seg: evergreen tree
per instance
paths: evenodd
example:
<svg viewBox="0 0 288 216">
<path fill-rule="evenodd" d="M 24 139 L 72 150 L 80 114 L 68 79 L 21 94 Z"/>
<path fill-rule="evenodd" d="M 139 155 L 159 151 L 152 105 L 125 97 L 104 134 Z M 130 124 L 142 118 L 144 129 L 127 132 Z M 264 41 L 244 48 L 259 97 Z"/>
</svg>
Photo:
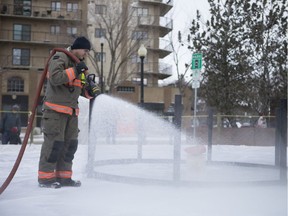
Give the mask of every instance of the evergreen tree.
<svg viewBox="0 0 288 216">
<path fill-rule="evenodd" d="M 202 23 L 200 13 L 193 21 L 190 29 L 192 45 L 191 48 L 192 52 L 199 52 L 203 53 L 205 71 L 204 76 L 204 82 L 201 87 L 201 96 L 205 98 L 209 106 L 215 107 L 223 114 L 228 115 L 235 114 L 239 108 L 257 111 L 267 111 L 269 107 L 269 101 L 271 97 L 281 96 L 285 96 L 284 90 L 287 86 L 287 68 L 285 50 L 287 46 L 285 39 L 285 34 L 287 22 L 287 13 L 285 8 L 286 0 L 281 1 L 245 0 L 226 0 L 225 2 L 218 0 L 209 0 L 211 17 L 206 23 Z"/>
<path fill-rule="evenodd" d="M 272 100 L 276 100 L 282 98 L 287 98 L 287 41 L 286 37 L 287 25 L 287 11 L 286 7 L 287 1 L 285 0 L 280 1 L 272 0 L 259 0 L 252 2 L 247 0 L 244 6 L 246 25 L 247 26 L 246 30 L 249 38 L 250 48 L 249 57 L 251 62 L 250 63 L 253 67 L 253 76 L 255 88 L 253 88 L 253 94 L 249 98 L 249 102 L 251 106 L 260 113 L 268 114 L 271 107 L 276 105 L 271 103 Z"/>
</svg>

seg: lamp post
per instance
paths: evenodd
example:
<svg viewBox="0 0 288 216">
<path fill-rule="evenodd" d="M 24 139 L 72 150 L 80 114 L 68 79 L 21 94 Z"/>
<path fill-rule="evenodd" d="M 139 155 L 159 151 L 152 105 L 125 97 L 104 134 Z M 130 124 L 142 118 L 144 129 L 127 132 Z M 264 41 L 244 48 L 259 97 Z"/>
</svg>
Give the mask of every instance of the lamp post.
<svg viewBox="0 0 288 216">
<path fill-rule="evenodd" d="M 144 106 L 144 58 L 145 58 L 147 54 L 147 50 L 143 44 L 142 44 L 138 50 L 138 56 L 140 57 L 141 61 L 141 87 L 140 104 L 141 108 L 145 107 Z M 138 137 L 137 154 L 137 159 L 140 160 L 142 159 L 142 146 L 145 142 L 145 131 L 144 131 L 142 119 L 140 117 L 139 128 Z"/>
<path fill-rule="evenodd" d="M 91 130 L 92 124 L 91 126 L 92 112 L 93 106 L 95 98 L 92 98 L 89 103 L 89 119 L 88 138 L 88 170 L 89 172 L 87 173 L 91 173 L 93 170 L 93 165 L 90 165 L 94 163 L 95 151 L 95 144 L 90 141 L 92 132 Z M 101 51 L 100 56 L 101 66 L 100 77 L 100 81 L 101 93 L 105 92 L 104 91 L 103 78 L 103 52 L 104 40 L 103 35 L 100 39 Z M 91 176 L 91 174 L 88 175 Z"/>
<path fill-rule="evenodd" d="M 141 60 L 141 85 L 140 104 L 142 108 L 144 105 L 144 58 L 145 58 L 147 54 L 147 50 L 143 44 L 142 44 L 138 50 L 138 54 Z"/>
<path fill-rule="evenodd" d="M 104 40 L 103 35 L 100 39 L 101 51 L 101 59 L 100 57 L 101 63 L 101 74 L 100 79 L 101 93 L 104 93 L 104 89 L 103 74 L 103 52 Z"/>
</svg>

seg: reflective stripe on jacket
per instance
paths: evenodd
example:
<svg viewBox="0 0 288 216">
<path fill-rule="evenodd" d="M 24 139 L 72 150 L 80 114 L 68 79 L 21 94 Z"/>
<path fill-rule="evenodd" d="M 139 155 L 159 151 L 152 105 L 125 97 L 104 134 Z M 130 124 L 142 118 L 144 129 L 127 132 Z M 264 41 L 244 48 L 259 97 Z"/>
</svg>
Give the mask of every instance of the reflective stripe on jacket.
<svg viewBox="0 0 288 216">
<path fill-rule="evenodd" d="M 69 80 L 70 83 L 72 81 L 76 78 L 74 70 L 71 66 L 71 68 L 69 68 L 65 70 Z"/>
<path fill-rule="evenodd" d="M 52 103 L 45 101 L 47 102 L 44 102 L 45 105 L 51 109 L 57 112 L 63 113 L 71 115 L 73 114 L 73 109 L 70 107 L 56 104 Z M 77 117 L 79 114 L 79 108 L 78 108 L 74 110 Z"/>
</svg>

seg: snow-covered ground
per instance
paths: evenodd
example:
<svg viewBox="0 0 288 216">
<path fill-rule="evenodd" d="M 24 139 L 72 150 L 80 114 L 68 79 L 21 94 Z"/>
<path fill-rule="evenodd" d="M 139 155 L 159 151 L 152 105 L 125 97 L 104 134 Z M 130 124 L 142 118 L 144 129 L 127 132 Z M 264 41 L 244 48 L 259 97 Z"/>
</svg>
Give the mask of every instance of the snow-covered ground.
<svg viewBox="0 0 288 216">
<path fill-rule="evenodd" d="M 74 163 L 74 178 L 82 181 L 82 187 L 78 188 L 72 188 L 50 189 L 39 188 L 37 184 L 37 173 L 38 159 L 41 145 L 28 145 L 21 164 L 12 182 L 0 197 L 0 216 L 36 216 L 40 215 L 47 216 L 92 216 L 96 215 L 107 216 L 200 216 L 282 216 L 286 215 L 287 200 L 285 191 L 287 188 L 275 185 L 265 186 L 237 186 L 233 187 L 229 186 L 209 186 L 193 187 L 150 185 L 130 184 L 125 183 L 109 182 L 87 177 L 86 169 L 87 161 L 87 145 L 80 145 Z M 236 157 L 240 160 L 244 161 L 250 158 L 255 162 L 259 161 L 261 163 L 265 162 L 265 155 L 267 164 L 271 164 L 272 147 L 219 146 L 215 148 L 215 154 L 218 158 L 229 157 L 225 159 Z M 10 145 L 0 145 L 0 180 L 1 184 L 7 177 L 18 153 L 20 146 Z M 123 155 L 128 154 L 133 155 L 135 149 L 128 146 L 121 146 L 113 147 L 120 156 L 122 151 Z M 129 174 L 129 169 L 132 173 L 136 170 L 127 166 L 123 175 Z M 112 146 L 107 146 L 106 151 L 107 153 Z M 239 156 L 242 151 L 242 157 Z M 105 146 L 103 146 L 103 154 Z M 151 150 L 155 149 L 155 145 Z M 155 152 L 151 155 L 155 156 Z"/>
<path fill-rule="evenodd" d="M 171 141 L 172 129 L 168 124 L 145 112 L 139 110 L 139 108 L 113 98 L 99 96 L 93 109 L 92 124 L 89 139 L 88 135 L 88 102 L 81 100 L 80 125 L 79 146 L 75 156 L 73 170 L 73 178 L 81 180 L 83 185 L 79 188 L 65 188 L 55 189 L 39 188 L 37 181 L 38 163 L 41 145 L 42 137 L 34 137 L 35 144 L 28 144 L 20 166 L 12 181 L 5 191 L 0 196 L 0 216 L 140 216 L 287 216 L 287 187 L 273 184 L 238 184 L 243 183 L 275 180 L 279 178 L 279 170 L 259 167 L 204 165 L 205 156 L 197 158 L 186 155 L 185 149 L 192 146 L 181 146 L 181 159 L 186 162 L 181 165 L 181 180 L 205 182 L 199 186 L 188 187 L 183 185 L 143 184 L 129 183 L 127 178 L 121 182 L 104 181 L 98 178 L 88 178 L 88 172 L 99 172 L 129 177 L 163 180 L 173 180 L 173 165 L 168 163 L 126 163 L 92 167 L 94 171 L 87 169 L 91 157 L 91 144 L 95 144 L 95 161 L 119 159 L 136 159 L 138 151 L 139 128 L 146 133 L 146 141 L 142 147 L 142 153 L 143 159 L 172 159 L 174 155 L 174 147 Z M 274 164 L 274 147 L 262 147 L 223 145 L 215 145 L 212 150 L 212 157 L 213 161 L 241 162 L 270 165 Z M 0 145 L 0 186 L 5 181 L 18 155 L 21 145 Z M 105 133 L 110 126 L 111 121 L 119 123 L 115 144 L 107 144 Z"/>
</svg>

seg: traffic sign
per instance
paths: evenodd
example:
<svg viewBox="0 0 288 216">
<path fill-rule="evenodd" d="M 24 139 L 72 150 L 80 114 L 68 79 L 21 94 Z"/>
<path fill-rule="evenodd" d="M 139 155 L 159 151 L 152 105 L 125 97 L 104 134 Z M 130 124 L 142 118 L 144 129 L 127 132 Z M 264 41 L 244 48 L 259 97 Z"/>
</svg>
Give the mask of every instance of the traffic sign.
<svg viewBox="0 0 288 216">
<path fill-rule="evenodd" d="M 194 70 L 201 69 L 202 67 L 202 54 L 200 53 L 194 53 L 192 56 L 192 60 L 191 69 Z"/>
<path fill-rule="evenodd" d="M 201 76 L 201 70 L 197 69 L 198 70 L 193 70 L 192 75 L 192 79 L 195 80 L 199 80 Z"/>
<path fill-rule="evenodd" d="M 193 80 L 192 83 L 192 88 L 197 89 L 195 88 L 200 88 L 200 81 L 198 80 Z"/>
</svg>

